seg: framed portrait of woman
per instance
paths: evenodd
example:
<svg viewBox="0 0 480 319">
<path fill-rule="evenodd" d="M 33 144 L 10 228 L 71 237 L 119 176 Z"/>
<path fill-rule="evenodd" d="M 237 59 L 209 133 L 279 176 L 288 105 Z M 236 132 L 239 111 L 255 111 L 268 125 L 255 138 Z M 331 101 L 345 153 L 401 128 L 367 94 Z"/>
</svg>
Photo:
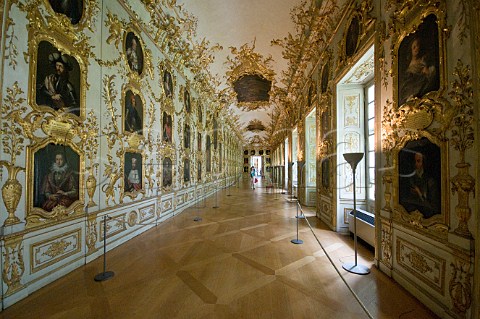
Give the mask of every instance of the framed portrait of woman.
<svg viewBox="0 0 480 319">
<path fill-rule="evenodd" d="M 127 61 L 129 67 L 131 71 L 141 75 L 143 71 L 143 63 L 144 65 L 143 56 L 143 49 L 139 38 L 134 32 L 130 31 L 126 33 L 125 40 L 125 54 Z"/>
<path fill-rule="evenodd" d="M 421 24 L 419 24 L 415 31 L 404 37 L 399 46 L 398 51 L 398 85 L 397 89 L 398 95 L 398 107 L 416 98 L 421 98 L 429 92 L 438 91 L 440 87 L 440 75 L 439 62 L 440 58 L 438 26 L 437 18 L 433 13 L 424 18 Z"/>
</svg>

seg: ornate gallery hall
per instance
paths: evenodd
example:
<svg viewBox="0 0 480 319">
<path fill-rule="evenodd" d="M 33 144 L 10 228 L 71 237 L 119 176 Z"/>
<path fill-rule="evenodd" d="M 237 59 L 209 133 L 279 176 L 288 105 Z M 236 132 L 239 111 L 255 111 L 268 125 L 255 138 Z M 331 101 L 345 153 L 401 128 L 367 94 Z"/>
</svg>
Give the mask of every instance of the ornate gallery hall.
<svg viewBox="0 0 480 319">
<path fill-rule="evenodd" d="M 104 270 L 102 257 L 79 268 L 0 313 L 0 318 L 117 318 L 229 318 L 260 318 L 264 319 L 299 318 L 408 318 L 438 318 L 409 293 L 374 267 L 372 250 L 360 243 L 358 251 L 358 263 L 367 266 L 372 272 L 367 275 L 352 274 L 342 269 L 342 263 L 354 261 L 353 241 L 351 237 L 332 232 L 317 218 L 311 208 L 304 211 L 312 230 L 304 219 L 299 219 L 298 236 L 304 244 L 293 244 L 291 240 L 296 239 L 297 203 L 276 189 L 274 193 L 259 183 L 255 190 L 249 188 L 248 179 L 238 187 L 232 185 L 190 208 L 107 253 L 106 258 L 107 271 L 114 271 L 114 277 L 99 283 L 93 278 Z"/>
<path fill-rule="evenodd" d="M 0 0 L 0 318 L 408 318 L 480 319 L 480 134 L 480 0 Z"/>
</svg>

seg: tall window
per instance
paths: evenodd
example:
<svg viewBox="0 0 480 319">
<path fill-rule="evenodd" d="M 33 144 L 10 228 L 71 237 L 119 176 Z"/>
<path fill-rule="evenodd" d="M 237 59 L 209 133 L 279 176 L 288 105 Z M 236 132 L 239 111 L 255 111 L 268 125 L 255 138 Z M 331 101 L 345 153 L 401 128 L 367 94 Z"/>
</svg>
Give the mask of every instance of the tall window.
<svg viewBox="0 0 480 319">
<path fill-rule="evenodd" d="M 367 169 L 366 175 L 367 177 L 367 197 L 369 201 L 375 201 L 375 131 L 374 127 L 375 119 L 375 104 L 374 97 L 375 99 L 374 85 L 372 84 L 367 86 L 365 91 L 366 95 L 365 102 L 366 100 L 366 111 L 365 113 L 367 126 L 366 124 L 365 129 L 366 143 L 365 143 L 367 158 L 366 157 Z"/>
</svg>

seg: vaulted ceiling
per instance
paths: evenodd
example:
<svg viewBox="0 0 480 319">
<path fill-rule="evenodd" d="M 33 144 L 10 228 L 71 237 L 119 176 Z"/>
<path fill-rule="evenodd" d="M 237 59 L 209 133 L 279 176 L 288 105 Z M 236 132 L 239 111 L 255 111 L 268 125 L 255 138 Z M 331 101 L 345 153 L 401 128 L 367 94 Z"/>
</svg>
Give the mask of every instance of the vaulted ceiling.
<svg viewBox="0 0 480 319">
<path fill-rule="evenodd" d="M 295 25 L 290 14 L 293 8 L 305 2 L 300 0 L 203 0 L 199 1 L 177 0 L 177 4 L 196 18 L 196 39 L 199 43 L 206 40 L 212 45 L 217 44 L 222 47 L 214 52 L 214 59 L 210 66 L 210 73 L 221 80 L 216 89 L 220 92 L 226 107 L 238 118 L 238 122 L 243 133 L 245 145 L 259 145 L 266 136 L 271 114 L 274 110 L 273 100 L 267 94 L 272 86 L 282 87 L 280 78 L 287 69 L 289 62 L 282 57 L 282 46 L 273 45 L 272 41 L 285 38 L 290 33 L 295 34 Z"/>
</svg>

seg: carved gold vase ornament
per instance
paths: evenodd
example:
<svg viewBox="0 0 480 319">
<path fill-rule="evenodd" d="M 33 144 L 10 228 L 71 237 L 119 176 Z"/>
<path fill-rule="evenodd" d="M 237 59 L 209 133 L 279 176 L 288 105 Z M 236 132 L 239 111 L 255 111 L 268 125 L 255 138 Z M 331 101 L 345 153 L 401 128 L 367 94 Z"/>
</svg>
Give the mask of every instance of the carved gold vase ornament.
<svg viewBox="0 0 480 319">
<path fill-rule="evenodd" d="M 0 161 L 0 166 L 6 166 L 8 173 L 8 178 L 6 182 L 2 188 L 2 198 L 5 206 L 8 213 L 8 216 L 4 223 L 4 226 L 20 223 L 20 219 L 15 216 L 15 212 L 21 197 L 22 193 L 22 186 L 16 178 L 17 174 L 21 171 L 26 169 L 21 167 L 15 166 L 5 161 Z"/>
<path fill-rule="evenodd" d="M 94 201 L 93 198 L 97 184 L 95 177 L 91 174 L 90 173 L 86 181 L 86 183 L 87 193 L 89 197 L 89 201 L 87 205 L 89 207 L 93 207 L 97 205 Z"/>
</svg>

